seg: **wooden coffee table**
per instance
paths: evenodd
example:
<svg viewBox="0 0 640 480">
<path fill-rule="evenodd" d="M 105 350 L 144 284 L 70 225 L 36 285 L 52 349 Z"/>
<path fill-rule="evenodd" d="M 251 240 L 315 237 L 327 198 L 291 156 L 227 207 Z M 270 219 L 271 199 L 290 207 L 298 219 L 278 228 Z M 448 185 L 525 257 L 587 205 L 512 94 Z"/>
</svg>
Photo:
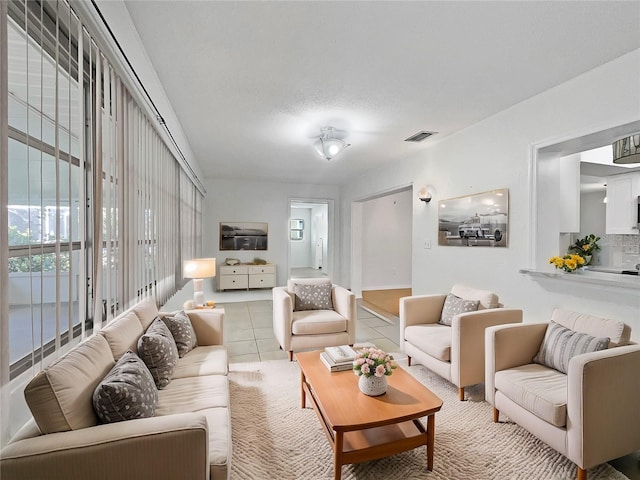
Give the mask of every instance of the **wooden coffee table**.
<svg viewBox="0 0 640 480">
<path fill-rule="evenodd" d="M 363 462 L 385 457 L 423 445 L 427 445 L 427 469 L 432 470 L 433 466 L 435 415 L 441 408 L 443 401 L 399 366 L 388 378 L 387 394 L 377 397 L 369 397 L 359 391 L 358 378 L 352 371 L 330 372 L 321 362 L 318 351 L 295 353 L 301 372 L 301 407 L 306 408 L 306 399 L 310 400 L 334 452 L 334 479 L 340 480 L 342 465 Z M 418 420 L 427 416 L 427 428 Z"/>
</svg>

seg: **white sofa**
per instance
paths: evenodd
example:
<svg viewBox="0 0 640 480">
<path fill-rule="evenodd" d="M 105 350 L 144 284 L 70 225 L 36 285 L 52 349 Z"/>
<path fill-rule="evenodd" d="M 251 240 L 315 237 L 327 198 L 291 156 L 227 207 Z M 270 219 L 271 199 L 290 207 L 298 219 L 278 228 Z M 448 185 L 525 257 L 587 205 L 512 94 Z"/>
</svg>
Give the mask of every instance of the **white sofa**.
<svg viewBox="0 0 640 480">
<path fill-rule="evenodd" d="M 30 408 L 44 430 L 56 432 L 42 434 L 33 418 L 0 453 L 0 478 L 10 480 L 32 480 L 42 478 L 50 480 L 121 480 L 129 477 L 138 480 L 221 480 L 229 478 L 231 461 L 231 425 L 230 421 L 227 352 L 223 344 L 223 312 L 212 310 L 197 310 L 187 311 L 197 337 L 197 346 L 177 362 L 170 384 L 158 391 L 159 399 L 154 417 L 101 424 L 93 409 L 92 394 L 98 384 L 127 350 L 135 351 L 138 339 L 159 314 L 153 299 L 146 299 L 112 321 L 102 330 L 74 348 L 35 377 L 30 384 Z"/>
<path fill-rule="evenodd" d="M 594 337 L 610 339 L 608 349 L 573 356 L 568 362 L 567 373 L 533 361 L 539 351 L 550 323 L 528 323 L 491 327 L 485 332 L 486 372 L 485 393 L 487 401 L 494 406 L 494 422 L 498 422 L 501 412 L 576 464 L 578 480 L 587 479 L 585 470 L 640 449 L 640 346 L 630 342 L 630 328 L 622 322 L 558 309 L 553 312 L 551 320 L 567 329 Z M 555 357 L 570 350 L 559 339 L 554 342 L 547 341 L 545 345 L 558 345 L 547 352 L 555 353 Z"/>
</svg>

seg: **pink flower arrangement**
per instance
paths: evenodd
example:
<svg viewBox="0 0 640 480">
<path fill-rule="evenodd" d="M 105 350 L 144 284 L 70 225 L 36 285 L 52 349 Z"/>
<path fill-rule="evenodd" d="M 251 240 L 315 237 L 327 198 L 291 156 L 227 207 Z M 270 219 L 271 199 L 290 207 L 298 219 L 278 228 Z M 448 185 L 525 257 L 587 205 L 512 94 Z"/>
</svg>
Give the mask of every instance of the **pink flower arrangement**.
<svg viewBox="0 0 640 480">
<path fill-rule="evenodd" d="M 353 365 L 353 370 L 355 375 L 369 377 L 375 375 L 376 377 L 389 376 L 397 366 L 393 361 L 393 357 L 390 355 L 379 349 L 371 347 L 373 348 L 365 348 L 359 351 L 354 360 Z"/>
</svg>

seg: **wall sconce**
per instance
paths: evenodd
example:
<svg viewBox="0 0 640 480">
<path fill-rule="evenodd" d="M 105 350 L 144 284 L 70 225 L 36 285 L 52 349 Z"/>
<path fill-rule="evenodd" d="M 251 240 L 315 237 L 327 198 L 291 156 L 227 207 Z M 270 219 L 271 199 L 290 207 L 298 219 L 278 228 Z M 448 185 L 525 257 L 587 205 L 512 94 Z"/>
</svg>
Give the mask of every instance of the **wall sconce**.
<svg viewBox="0 0 640 480">
<path fill-rule="evenodd" d="M 431 193 L 428 191 L 426 186 L 421 187 L 421 188 L 418 193 L 418 198 L 422 201 L 426 203 L 428 203 L 431 201 L 432 197 Z"/>
<path fill-rule="evenodd" d="M 184 278 L 193 278 L 194 294 L 193 300 L 195 308 L 196 307 L 204 306 L 205 302 L 203 288 L 203 278 L 215 277 L 216 273 L 216 258 L 200 258 L 196 259 L 186 260 L 183 265 L 183 274 Z"/>
</svg>

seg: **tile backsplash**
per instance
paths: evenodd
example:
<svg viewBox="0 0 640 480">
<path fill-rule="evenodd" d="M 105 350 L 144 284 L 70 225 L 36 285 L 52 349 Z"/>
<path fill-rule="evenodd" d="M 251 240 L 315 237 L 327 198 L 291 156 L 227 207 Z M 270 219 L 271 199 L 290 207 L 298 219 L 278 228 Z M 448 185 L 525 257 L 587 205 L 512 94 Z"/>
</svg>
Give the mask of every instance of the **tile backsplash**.
<svg viewBox="0 0 640 480">
<path fill-rule="evenodd" d="M 596 265 L 610 267 L 620 267 L 624 269 L 634 269 L 636 264 L 640 264 L 640 235 L 605 234 L 601 235 L 601 239 L 598 243 L 600 248 L 592 263 Z"/>
</svg>

